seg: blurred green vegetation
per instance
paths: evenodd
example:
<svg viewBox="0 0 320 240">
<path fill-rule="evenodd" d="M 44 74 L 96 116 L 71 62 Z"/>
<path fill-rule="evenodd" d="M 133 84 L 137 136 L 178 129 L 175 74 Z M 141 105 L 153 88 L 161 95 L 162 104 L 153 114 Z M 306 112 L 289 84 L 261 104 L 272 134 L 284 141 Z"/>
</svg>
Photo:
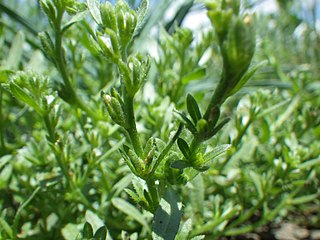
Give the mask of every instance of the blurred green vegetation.
<svg viewBox="0 0 320 240">
<path fill-rule="evenodd" d="M 87 236 L 104 236 L 103 230 L 107 232 L 107 239 L 152 239 L 152 214 L 144 210 L 135 203 L 130 192 L 142 188 L 144 183 L 130 172 L 119 150 L 125 142 L 125 132 L 118 126 L 113 124 L 100 97 L 100 91 L 110 91 L 112 87 L 119 89 L 119 73 L 116 67 L 95 51 L 92 44 L 93 22 L 88 14 L 67 30 L 63 40 L 68 73 L 72 76 L 71 82 L 81 103 L 73 104 L 68 95 L 63 92 L 64 83 L 49 56 L 43 52 L 37 33 L 49 30 L 48 21 L 37 1 L 9 1 L 1 0 L 0 5 L 0 229 L 0 239 L 83 239 Z M 189 183 L 181 187 L 174 178 L 172 187 L 179 195 L 165 196 L 183 205 L 182 211 L 174 214 L 182 214 L 180 230 L 175 239 L 190 239 L 195 236 L 202 236 L 206 239 L 237 236 L 252 232 L 261 232 L 263 227 L 286 220 L 293 221 L 310 228 L 317 228 L 320 224 L 319 206 L 320 202 L 319 182 L 320 176 L 320 31 L 318 26 L 320 6 L 316 0 L 308 7 L 302 8 L 299 0 L 283 1 L 277 0 L 279 11 L 265 15 L 257 12 L 253 20 L 257 35 L 257 47 L 252 65 L 266 61 L 243 88 L 222 106 L 223 117 L 232 117 L 224 129 L 205 144 L 208 150 L 220 144 L 232 144 L 227 153 L 212 162 L 209 170 L 200 174 Z M 141 138 L 145 143 L 151 135 L 157 140 L 157 144 L 163 147 L 174 133 L 178 117 L 174 114 L 175 110 L 183 111 L 186 107 L 185 99 L 188 93 L 192 94 L 203 109 L 207 104 L 218 82 L 222 67 L 218 39 L 213 31 L 189 30 L 185 17 L 204 10 L 203 2 L 186 1 L 168 17 L 172 1 L 163 0 L 152 3 L 146 20 L 131 49 L 145 54 L 148 49 L 157 52 L 157 57 L 153 58 L 149 78 L 136 97 L 135 103 L 137 126 Z M 243 2 L 242 11 L 252 11 L 260 2 Z M 174 145 L 175 154 L 169 157 L 182 158 L 178 146 Z M 189 132 L 183 131 L 181 136 L 188 140 L 191 136 Z M 130 1 L 132 6 L 139 7 L 139 1 Z M 72 14 L 66 16 L 65 23 L 72 19 Z M 176 168 L 169 173 L 175 177 Z M 78 10 L 85 7 L 79 3 Z M 21 90 L 28 90 L 25 96 Z"/>
</svg>

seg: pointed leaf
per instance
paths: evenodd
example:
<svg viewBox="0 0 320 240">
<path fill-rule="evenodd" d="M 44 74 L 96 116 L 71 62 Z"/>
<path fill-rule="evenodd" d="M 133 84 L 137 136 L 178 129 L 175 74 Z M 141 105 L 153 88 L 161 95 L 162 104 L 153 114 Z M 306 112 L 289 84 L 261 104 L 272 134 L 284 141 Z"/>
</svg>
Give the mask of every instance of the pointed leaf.
<svg viewBox="0 0 320 240">
<path fill-rule="evenodd" d="M 17 68 L 22 56 L 23 50 L 23 45 L 25 40 L 25 36 L 24 33 L 19 31 L 16 35 L 12 42 L 11 47 L 9 52 L 8 57 L 4 64 L 3 68 L 6 69 L 15 69 Z"/>
<path fill-rule="evenodd" d="M 82 232 L 82 235 L 84 239 L 91 239 L 93 236 L 93 231 L 92 227 L 90 223 L 86 222 L 84 225 Z"/>
<path fill-rule="evenodd" d="M 319 193 L 314 193 L 316 194 L 311 194 L 295 198 L 290 201 L 290 203 L 297 205 L 299 205 L 314 201 L 314 200 L 318 199 L 319 195 Z"/>
<path fill-rule="evenodd" d="M 208 132 L 205 136 L 206 139 L 210 139 L 211 138 L 221 130 L 230 120 L 230 118 L 226 118 L 224 119 L 212 130 Z"/>
<path fill-rule="evenodd" d="M 138 209 L 129 203 L 124 200 L 120 198 L 113 198 L 112 200 L 112 204 L 118 209 L 134 219 L 142 225 L 147 228 L 149 228 L 148 224 L 146 221 L 146 220 L 140 211 L 138 211 Z"/>
<path fill-rule="evenodd" d="M 260 199 L 262 199 L 263 198 L 265 193 L 264 194 L 263 183 L 263 178 L 257 173 L 253 171 L 250 171 L 250 176 L 254 185 L 255 185 L 255 187 Z"/>
<path fill-rule="evenodd" d="M 99 228 L 95 233 L 93 239 L 96 240 L 106 240 L 107 234 L 107 230 L 105 226 L 103 226 Z"/>
<path fill-rule="evenodd" d="M 205 238 L 205 235 L 198 235 L 200 236 L 196 236 L 189 240 L 201 240 Z"/>
<path fill-rule="evenodd" d="M 15 73 L 15 71 L 9 70 L 4 70 L 0 69 L 0 83 L 6 83 L 8 81 L 9 77 Z"/>
<path fill-rule="evenodd" d="M 189 159 L 191 155 L 191 152 L 189 147 L 186 141 L 181 138 L 178 138 L 177 143 L 180 150 L 186 159 Z"/>
<path fill-rule="evenodd" d="M 189 82 L 194 80 L 198 80 L 204 77 L 205 77 L 206 73 L 206 68 L 204 67 L 200 68 L 198 68 L 192 72 L 186 75 L 182 78 L 182 82 L 183 84 L 187 84 Z"/>
<path fill-rule="evenodd" d="M 131 184 L 133 174 L 128 174 L 126 175 L 122 178 L 115 184 L 114 184 L 112 188 L 113 196 L 117 196 L 125 189 Z"/>
<path fill-rule="evenodd" d="M 132 179 L 132 184 L 135 191 L 138 196 L 142 199 L 144 198 L 144 191 L 146 188 L 146 186 L 145 181 L 140 178 L 136 177 L 135 175 Z"/>
<path fill-rule="evenodd" d="M 194 123 L 195 125 L 201 119 L 201 115 L 200 110 L 198 104 L 194 98 L 191 94 L 188 94 L 187 97 L 187 106 L 188 112 Z"/>
<path fill-rule="evenodd" d="M 142 0 L 139 8 L 137 12 L 137 21 L 136 28 L 135 28 L 133 36 L 139 35 L 139 34 L 143 27 L 146 20 L 145 19 L 149 6 L 149 1 L 147 0 Z"/>
<path fill-rule="evenodd" d="M 154 240 L 173 240 L 175 237 L 178 231 L 182 214 L 181 209 L 181 204 L 177 195 L 170 187 L 165 194 L 163 199 L 161 199 L 160 204 L 155 214 L 153 228 L 152 236 Z"/>
<path fill-rule="evenodd" d="M 237 84 L 231 91 L 228 95 L 227 97 L 234 95 L 237 92 L 243 87 L 246 83 L 254 74 L 258 69 L 266 63 L 265 61 L 262 62 L 254 66 L 246 72 L 239 82 Z"/>
<path fill-rule="evenodd" d="M 130 189 L 124 189 L 127 194 L 138 204 L 141 200 L 139 196 L 135 192 Z"/>
<path fill-rule="evenodd" d="M 79 234 L 79 230 L 76 224 L 69 223 L 63 227 L 61 231 L 61 233 L 63 237 L 63 239 L 76 239 L 78 234 Z"/>
<path fill-rule="evenodd" d="M 92 16 L 96 23 L 101 24 L 102 24 L 102 22 L 100 12 L 100 1 L 98 0 L 87 0 L 87 5 L 90 12 Z"/>
<path fill-rule="evenodd" d="M 182 113 L 181 113 L 177 111 L 175 111 L 181 118 L 181 119 L 186 125 L 186 126 L 191 133 L 196 133 L 197 131 L 197 130 L 191 120 Z"/>
<path fill-rule="evenodd" d="M 298 169 L 307 169 L 317 165 L 318 167 L 320 164 L 320 157 L 317 158 L 303 162 L 298 165 Z"/>
<path fill-rule="evenodd" d="M 69 28 L 74 24 L 81 21 L 86 17 L 88 13 L 87 11 L 82 11 L 84 12 L 80 12 L 75 15 L 64 25 L 62 29 L 63 33 L 65 31 Z"/>
<path fill-rule="evenodd" d="M 98 228 L 99 228 L 105 225 L 104 224 L 104 223 L 97 214 L 89 210 L 87 210 L 85 214 L 85 219 L 91 226 L 93 230 L 94 233 Z"/>
<path fill-rule="evenodd" d="M 42 114 L 42 110 L 36 102 L 34 98 L 28 93 L 23 89 L 15 83 L 13 82 L 10 83 L 10 88 L 11 92 L 17 99 L 25 104 L 29 105 L 32 108 L 37 111 L 40 115 Z"/>
<path fill-rule="evenodd" d="M 208 162 L 213 160 L 215 158 L 225 153 L 231 146 L 230 144 L 225 144 L 218 146 L 213 149 L 207 153 L 203 156 L 204 160 L 204 163 L 208 163 Z"/>
<path fill-rule="evenodd" d="M 188 219 L 182 226 L 182 227 L 175 239 L 176 240 L 182 240 L 189 239 L 188 237 L 190 233 L 192 230 L 192 219 Z"/>
</svg>

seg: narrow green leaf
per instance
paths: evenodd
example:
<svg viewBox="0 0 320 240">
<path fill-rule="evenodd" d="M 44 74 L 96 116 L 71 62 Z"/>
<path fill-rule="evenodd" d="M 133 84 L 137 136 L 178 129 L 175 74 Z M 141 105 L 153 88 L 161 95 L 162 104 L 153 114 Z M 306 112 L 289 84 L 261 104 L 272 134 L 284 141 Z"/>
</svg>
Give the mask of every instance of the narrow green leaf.
<svg viewBox="0 0 320 240">
<path fill-rule="evenodd" d="M 161 199 L 160 204 L 155 214 L 153 228 L 152 236 L 154 240 L 173 240 L 177 233 L 179 228 L 181 216 L 182 215 L 181 208 L 181 204 L 177 195 L 173 190 L 174 189 L 169 188 L 165 194 L 163 199 Z"/>
<path fill-rule="evenodd" d="M 134 176 L 132 179 L 132 184 L 134 189 L 136 193 L 140 198 L 144 198 L 145 182 L 145 181 L 138 177 Z"/>
<path fill-rule="evenodd" d="M 187 97 L 187 106 L 188 112 L 194 123 L 195 125 L 201 118 L 201 113 L 198 104 L 195 99 L 191 94 L 188 94 Z"/>
<path fill-rule="evenodd" d="M 276 104 L 271 106 L 271 107 L 265 109 L 258 114 L 256 118 L 261 118 L 271 113 L 273 113 L 283 107 L 289 103 L 290 103 L 291 100 L 290 99 L 286 99 L 286 100 L 280 102 Z"/>
<path fill-rule="evenodd" d="M 101 24 L 102 24 L 102 21 L 100 13 L 100 1 L 98 0 L 87 0 L 87 4 L 89 11 L 96 23 Z"/>
<path fill-rule="evenodd" d="M 38 31 L 38 30 L 34 28 L 35 26 L 28 21 L 27 20 L 27 19 L 22 17 L 20 13 L 20 9 L 15 9 L 15 11 L 8 7 L 4 4 L 4 1 L 0 1 L 0 11 L 5 13 L 12 19 L 16 22 L 17 22 L 24 26 L 31 34 L 36 35 L 37 35 Z M 41 4 L 41 1 L 40 2 Z"/>
<path fill-rule="evenodd" d="M 0 225 L 3 230 L 9 235 L 10 239 L 13 239 L 13 231 L 11 227 L 6 221 L 4 218 L 0 217 Z"/>
<path fill-rule="evenodd" d="M 196 127 L 194 125 L 191 120 L 187 117 L 186 117 L 184 113 L 181 113 L 177 111 L 175 111 L 183 122 L 185 123 L 188 130 L 192 133 L 196 133 L 197 131 Z"/>
<path fill-rule="evenodd" d="M 253 184 L 254 184 L 260 199 L 262 199 L 264 196 L 263 182 L 261 181 L 263 180 L 261 176 L 255 172 L 253 171 L 251 171 L 250 174 L 250 176 L 252 180 Z"/>
<path fill-rule="evenodd" d="M 122 178 L 115 184 L 114 185 L 112 188 L 113 196 L 117 196 L 126 188 L 130 185 L 132 180 L 133 174 L 128 174 L 126 175 Z"/>
<path fill-rule="evenodd" d="M 227 97 L 234 95 L 237 91 L 238 92 L 246 83 L 254 74 L 258 69 L 266 63 L 265 61 L 262 62 L 254 66 L 248 70 L 237 84 L 231 91 L 228 95 Z"/>
<path fill-rule="evenodd" d="M 137 194 L 133 191 L 132 190 L 127 188 L 128 189 L 124 189 L 125 192 L 138 204 L 141 200 L 139 196 L 137 195 L 139 194 Z"/>
<path fill-rule="evenodd" d="M 55 47 L 53 42 L 49 34 L 45 31 L 46 32 L 40 32 L 38 35 L 38 36 L 40 40 L 41 46 L 46 57 L 52 61 L 55 61 Z"/>
<path fill-rule="evenodd" d="M 42 110 L 41 109 L 32 96 L 19 86 L 13 82 L 10 83 L 10 88 L 11 92 L 13 95 L 15 97 L 20 101 L 28 105 L 35 110 L 41 115 L 42 114 Z"/>
<path fill-rule="evenodd" d="M 202 217 L 204 214 L 204 210 L 203 206 L 205 205 L 205 188 L 206 190 L 205 184 L 203 178 L 201 174 L 199 174 L 190 182 L 192 185 L 192 187 L 189 192 L 189 196 L 191 201 L 192 208 L 193 208 L 195 213 L 197 214 L 198 212 Z"/>
<path fill-rule="evenodd" d="M 124 143 L 127 140 L 124 138 L 119 141 L 106 152 L 96 160 L 95 164 L 97 165 L 101 163 L 103 161 L 107 159 L 111 154 L 120 149 L 120 148 Z"/>
<path fill-rule="evenodd" d="M 182 226 L 181 230 L 180 230 L 175 239 L 176 240 L 181 240 L 190 239 L 188 238 L 190 233 L 192 229 L 192 219 L 188 219 Z"/>
<path fill-rule="evenodd" d="M 221 130 L 230 120 L 230 118 L 226 118 L 224 119 L 212 130 L 207 133 L 206 132 L 205 139 L 209 139 L 211 138 Z"/>
<path fill-rule="evenodd" d="M 205 235 L 198 235 L 200 236 L 196 236 L 190 239 L 191 240 L 201 240 L 205 238 Z"/>
<path fill-rule="evenodd" d="M 93 236 L 93 231 L 92 227 L 90 223 L 86 222 L 84 225 L 82 232 L 82 235 L 84 239 L 91 239 Z"/>
<path fill-rule="evenodd" d="M 189 147 L 186 141 L 181 138 L 178 138 L 177 143 L 180 150 L 186 159 L 189 159 L 191 155 L 191 152 Z"/>
<path fill-rule="evenodd" d="M 18 209 L 14 218 L 13 223 L 12 229 L 15 230 L 19 229 L 18 228 L 19 221 L 21 217 L 21 214 L 26 207 L 34 198 L 39 191 L 40 191 L 41 187 L 37 186 L 39 187 L 35 188 L 31 195 L 26 198 L 21 204 Z"/>
<path fill-rule="evenodd" d="M 24 33 L 19 31 L 14 38 L 7 58 L 3 65 L 4 65 L 3 68 L 6 69 L 15 69 L 17 68 L 22 56 L 23 50 L 23 45 L 25 41 L 25 37 Z"/>
<path fill-rule="evenodd" d="M 89 210 L 87 210 L 85 214 L 85 219 L 91 226 L 93 230 L 94 233 L 98 228 L 99 228 L 105 225 L 104 224 L 104 223 L 97 214 Z"/>
<path fill-rule="evenodd" d="M 219 146 L 218 146 L 214 148 L 203 156 L 204 160 L 204 163 L 208 163 L 208 162 L 213 160 L 215 158 L 225 153 L 231 146 L 230 144 L 224 144 Z"/>
<path fill-rule="evenodd" d="M 76 239 L 78 234 L 79 234 L 79 232 L 78 228 L 76 224 L 68 223 L 67 225 L 63 227 L 61 231 L 62 235 L 65 240 L 74 239 Z"/>
<path fill-rule="evenodd" d="M 182 78 L 182 82 L 183 84 L 187 84 L 189 82 L 194 80 L 198 80 L 204 77 L 205 77 L 206 73 L 206 68 L 204 67 L 200 68 L 198 68 L 192 72 L 186 75 Z"/>
<path fill-rule="evenodd" d="M 70 28 L 72 25 L 83 20 L 87 15 L 89 13 L 86 11 L 82 11 L 84 12 L 80 12 L 75 15 L 65 24 L 64 25 L 62 29 L 63 32 Z"/>
<path fill-rule="evenodd" d="M 290 104 L 289 104 L 284 112 L 280 115 L 271 127 L 272 131 L 276 131 L 279 127 L 283 126 L 284 123 L 290 119 L 290 118 L 294 112 L 296 112 L 298 107 L 300 106 L 301 101 L 301 97 L 300 95 L 296 95 L 292 100 Z"/>
<path fill-rule="evenodd" d="M 147 228 L 149 228 L 148 223 L 147 223 L 145 218 L 139 210 L 135 207 L 129 203 L 124 200 L 120 198 L 113 198 L 112 200 L 112 204 L 118 209 L 134 219 L 142 225 Z"/>
<path fill-rule="evenodd" d="M 316 165 L 320 165 L 320 157 L 318 158 L 306 161 L 298 165 L 298 169 L 306 169 L 312 167 Z"/>
<path fill-rule="evenodd" d="M 96 240 L 106 240 L 107 236 L 107 230 L 105 226 L 103 226 L 99 228 L 95 233 L 93 239 Z"/>
<path fill-rule="evenodd" d="M 315 193 L 317 194 L 312 194 L 308 195 L 295 198 L 290 201 L 290 203 L 297 205 L 304 204 L 315 200 L 318 199 L 319 195 L 319 193 Z"/>
<path fill-rule="evenodd" d="M 147 0 L 142 0 L 139 8 L 137 12 L 137 22 L 136 27 L 134 31 L 133 36 L 134 37 L 140 34 L 141 31 L 145 23 L 146 16 L 149 6 L 149 1 Z"/>
<path fill-rule="evenodd" d="M 7 83 L 10 76 L 14 74 L 15 72 L 16 71 L 8 70 L 1 70 L 0 68 L 0 83 Z"/>
</svg>

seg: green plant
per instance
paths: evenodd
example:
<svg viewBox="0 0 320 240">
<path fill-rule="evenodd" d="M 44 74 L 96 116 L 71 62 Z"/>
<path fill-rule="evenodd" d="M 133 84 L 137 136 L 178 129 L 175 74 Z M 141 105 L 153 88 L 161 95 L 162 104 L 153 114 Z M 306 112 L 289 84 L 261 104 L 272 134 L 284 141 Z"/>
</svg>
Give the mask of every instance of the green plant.
<svg viewBox="0 0 320 240">
<path fill-rule="evenodd" d="M 149 22 L 158 16 L 148 15 L 148 0 L 141 1 L 136 11 L 123 0 L 119 0 L 113 5 L 109 2 L 101 3 L 96 0 L 88 0 L 84 3 L 72 0 L 41 0 L 40 5 L 51 28 L 38 34 L 39 43 L 31 37 L 36 31 L 28 24 L 22 24 L 29 30 L 13 33 L 5 19 L 0 43 L 3 48 L 0 83 L 0 191 L 1 197 L 0 234 L 1 238 L 26 239 L 54 238 L 59 239 L 190 239 L 214 238 L 237 235 L 255 231 L 272 221 L 278 221 L 292 210 L 307 203 L 306 212 L 319 202 L 318 182 L 319 128 L 318 109 L 310 107 L 318 100 L 316 87 L 307 87 L 311 77 L 301 72 L 292 72 L 292 78 L 299 83 L 280 92 L 270 90 L 258 91 L 246 95 L 239 101 L 244 86 L 263 65 L 258 62 L 266 56 L 256 57 L 255 64 L 250 67 L 256 49 L 256 30 L 260 30 L 254 16 L 242 13 L 239 1 L 204 1 L 212 28 L 195 43 L 195 33 L 185 27 L 171 26 L 172 35 L 163 28 L 159 30 L 159 58 L 155 59 L 142 50 L 141 42 L 149 43 L 144 37 L 150 29 Z M 1 4 L 2 10 L 18 22 L 24 23 L 24 19 L 13 14 Z M 275 73 L 284 76 L 276 62 L 272 62 L 273 56 L 267 55 L 271 66 L 277 68 Z M 203 59 L 208 52 L 210 56 L 203 64 Z M 23 50 L 26 43 L 31 49 Z M 9 36 L 14 40 L 8 43 Z M 270 47 L 265 43 L 263 49 Z"/>
</svg>

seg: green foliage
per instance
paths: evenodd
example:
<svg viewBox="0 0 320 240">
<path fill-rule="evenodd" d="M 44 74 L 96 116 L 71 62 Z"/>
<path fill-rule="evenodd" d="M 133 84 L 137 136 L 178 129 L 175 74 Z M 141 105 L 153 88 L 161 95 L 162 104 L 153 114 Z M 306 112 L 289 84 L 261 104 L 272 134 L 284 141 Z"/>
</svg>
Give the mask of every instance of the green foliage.
<svg viewBox="0 0 320 240">
<path fill-rule="evenodd" d="M 40 0 L 40 8 L 29 3 L 20 15 L 13 10 L 18 2 L 0 3 L 1 18 L 0 41 L 1 50 L 0 81 L 0 239 L 196 239 L 230 237 L 257 231 L 271 222 L 278 222 L 295 214 L 297 221 L 305 222 L 304 214 L 313 213 L 307 220 L 310 228 L 318 225 L 320 217 L 314 210 L 319 204 L 320 123 L 319 74 L 319 60 L 318 47 L 320 38 L 316 28 L 294 15 L 289 4 L 281 3 L 279 16 L 255 16 L 244 13 L 245 1 L 203 1 L 194 5 L 205 6 L 211 26 L 204 32 L 179 25 L 182 21 L 181 11 L 176 13 L 177 24 L 169 24 L 161 14 L 170 6 L 169 2 L 149 4 L 147 0 L 126 2 L 119 0 L 113 5 L 108 1 Z M 158 56 L 144 50 L 154 38 L 157 43 Z M 291 37 L 298 24 L 306 24 L 306 32 L 297 37 Z M 45 21 L 49 22 L 50 28 L 33 19 L 36 13 Z M 281 28 L 272 28 L 269 23 L 270 19 L 280 24 Z M 164 27 L 155 24 L 162 18 Z M 182 8 L 191 9 L 192 1 Z M 260 44 L 256 50 L 256 38 Z M 36 23 L 31 25 L 25 18 Z M 291 62 L 296 65 L 283 65 Z"/>
</svg>

